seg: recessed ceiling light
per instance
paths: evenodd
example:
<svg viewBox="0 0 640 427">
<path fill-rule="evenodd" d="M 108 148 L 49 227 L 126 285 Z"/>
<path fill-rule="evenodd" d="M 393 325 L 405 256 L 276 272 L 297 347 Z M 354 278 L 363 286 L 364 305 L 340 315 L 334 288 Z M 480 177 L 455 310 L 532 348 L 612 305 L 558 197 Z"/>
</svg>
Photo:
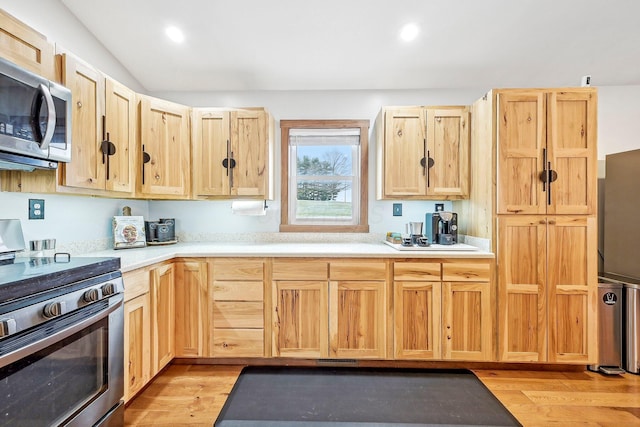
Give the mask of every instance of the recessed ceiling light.
<svg viewBox="0 0 640 427">
<path fill-rule="evenodd" d="M 416 38 L 420 31 L 419 27 L 414 23 L 409 23 L 402 27 L 402 28 L 400 32 L 400 37 L 402 40 L 407 42 L 412 41 Z"/>
<path fill-rule="evenodd" d="M 170 26 L 165 29 L 165 31 L 166 35 L 173 41 L 177 43 L 180 43 L 184 41 L 185 37 L 183 32 L 178 28 L 174 26 Z"/>
</svg>

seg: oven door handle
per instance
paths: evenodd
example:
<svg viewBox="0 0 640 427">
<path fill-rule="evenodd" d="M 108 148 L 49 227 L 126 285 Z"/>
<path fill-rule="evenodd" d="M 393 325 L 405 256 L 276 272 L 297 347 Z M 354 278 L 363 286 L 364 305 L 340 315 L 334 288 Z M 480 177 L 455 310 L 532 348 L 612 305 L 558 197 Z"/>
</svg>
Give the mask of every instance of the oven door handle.
<svg viewBox="0 0 640 427">
<path fill-rule="evenodd" d="M 44 349 L 53 344 L 69 337 L 91 325 L 107 317 L 123 305 L 124 295 L 119 294 L 110 298 L 109 306 L 103 310 L 66 328 L 49 335 L 45 338 L 27 345 L 0 357 L 0 369 L 22 359 L 23 358 Z"/>
</svg>

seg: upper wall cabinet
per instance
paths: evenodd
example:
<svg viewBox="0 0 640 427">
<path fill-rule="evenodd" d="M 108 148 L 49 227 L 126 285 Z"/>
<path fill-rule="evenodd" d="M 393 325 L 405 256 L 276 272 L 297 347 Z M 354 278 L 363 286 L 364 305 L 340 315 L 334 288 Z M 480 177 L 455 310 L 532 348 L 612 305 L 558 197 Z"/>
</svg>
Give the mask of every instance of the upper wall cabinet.
<svg viewBox="0 0 640 427">
<path fill-rule="evenodd" d="M 140 100 L 139 105 L 139 130 L 140 140 L 138 146 L 138 167 L 137 190 L 136 195 L 143 198 L 180 199 L 187 199 L 190 195 L 190 138 L 189 129 L 190 107 L 147 96 L 138 95 Z"/>
<path fill-rule="evenodd" d="M 87 64 L 65 52 L 62 56 L 63 83 L 71 89 L 73 98 L 72 161 L 61 165 L 59 179 L 62 186 L 94 190 L 94 194 L 107 195 L 103 192 L 116 192 L 120 197 L 132 194 L 134 187 L 133 157 L 135 138 L 135 93 Z"/>
<path fill-rule="evenodd" d="M 544 90 L 540 89 L 502 90 L 497 92 L 498 190 L 498 214 L 595 214 L 596 193 L 597 155 L 596 147 L 597 91 L 592 88 L 576 88 L 578 89 Z"/>
<path fill-rule="evenodd" d="M 377 120 L 378 138 L 377 152 L 378 166 L 377 199 L 426 199 L 433 200 L 462 199 L 469 195 L 469 172 L 470 116 L 468 106 L 448 107 L 384 107 Z"/>
<path fill-rule="evenodd" d="M 273 156 L 272 119 L 265 109 L 206 109 L 194 108 L 193 115 L 192 147 L 193 151 L 193 185 L 195 198 L 220 198 L 239 197 L 269 199 L 273 198 Z"/>
<path fill-rule="evenodd" d="M 56 75 L 54 62 L 54 46 L 47 41 L 45 37 L 7 13 L 0 9 L 0 55 L 8 60 L 50 80 L 59 81 Z"/>
</svg>

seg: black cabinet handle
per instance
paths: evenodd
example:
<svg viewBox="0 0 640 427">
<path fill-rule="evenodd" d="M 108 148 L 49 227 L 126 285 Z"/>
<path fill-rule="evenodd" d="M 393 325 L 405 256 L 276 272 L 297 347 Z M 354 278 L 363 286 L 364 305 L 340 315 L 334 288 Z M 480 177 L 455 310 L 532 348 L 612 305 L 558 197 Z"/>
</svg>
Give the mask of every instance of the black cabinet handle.
<svg viewBox="0 0 640 427">
<path fill-rule="evenodd" d="M 146 184 L 145 183 L 145 164 L 150 162 L 151 158 L 149 154 L 144 151 L 145 150 L 145 146 L 143 144 L 142 149 L 143 153 L 142 154 L 142 185 Z"/>
</svg>

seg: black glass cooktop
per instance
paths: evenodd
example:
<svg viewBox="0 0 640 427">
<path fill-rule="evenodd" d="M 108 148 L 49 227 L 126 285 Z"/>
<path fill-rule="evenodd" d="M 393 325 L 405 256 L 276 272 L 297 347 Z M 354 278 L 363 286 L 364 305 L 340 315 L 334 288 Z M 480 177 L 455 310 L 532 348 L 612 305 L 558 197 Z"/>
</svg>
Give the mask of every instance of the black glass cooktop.
<svg viewBox="0 0 640 427">
<path fill-rule="evenodd" d="M 120 267 L 120 258 L 112 257 L 70 257 L 65 254 L 58 254 L 54 257 L 25 258 L 17 257 L 10 263 L 0 265 L 0 304 L 12 300 L 29 296 L 41 292 L 117 271 Z"/>
</svg>

